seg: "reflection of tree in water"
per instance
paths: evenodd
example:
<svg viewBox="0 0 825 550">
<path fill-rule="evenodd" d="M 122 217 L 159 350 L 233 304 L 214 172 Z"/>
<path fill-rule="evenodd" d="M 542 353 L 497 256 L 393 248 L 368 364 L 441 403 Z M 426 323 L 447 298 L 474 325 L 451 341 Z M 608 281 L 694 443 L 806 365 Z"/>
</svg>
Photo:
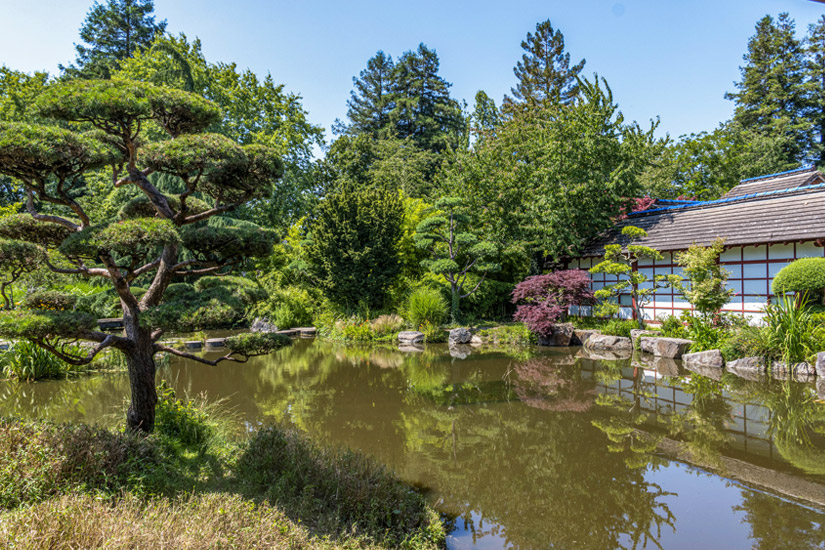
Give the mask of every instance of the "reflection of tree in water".
<svg viewBox="0 0 825 550">
<path fill-rule="evenodd" d="M 743 500 L 741 505 L 734 507 L 735 511 L 744 512 L 746 522 L 751 526 L 751 538 L 754 542 L 753 548 L 761 550 L 790 549 L 796 550 L 821 549 L 825 544 L 825 526 L 822 522 L 823 518 L 822 512 L 806 508 L 765 493 L 744 489 L 742 493 Z"/>
<path fill-rule="evenodd" d="M 693 373 L 688 380 L 683 380 L 677 383 L 685 393 L 692 395 L 691 401 L 686 408 L 672 415 L 668 427 L 671 435 L 681 439 L 683 448 L 698 462 L 717 466 L 721 465 L 721 451 L 733 438 L 727 431 L 732 420 L 732 405 L 723 396 L 721 382 Z"/>
<path fill-rule="evenodd" d="M 547 411 L 568 412 L 585 412 L 593 406 L 596 397 L 595 384 L 592 380 L 586 380 L 581 377 L 581 369 L 574 361 L 569 364 L 559 363 L 557 356 L 535 358 L 518 364 L 513 369 L 516 376 L 513 383 L 513 390 L 518 399 L 529 406 Z"/>
</svg>

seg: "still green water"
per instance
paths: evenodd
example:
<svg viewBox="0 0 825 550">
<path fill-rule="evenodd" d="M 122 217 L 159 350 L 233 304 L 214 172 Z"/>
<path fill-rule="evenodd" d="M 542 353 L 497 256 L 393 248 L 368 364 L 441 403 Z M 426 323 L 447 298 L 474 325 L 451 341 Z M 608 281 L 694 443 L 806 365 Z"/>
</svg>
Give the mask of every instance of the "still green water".
<svg viewBox="0 0 825 550">
<path fill-rule="evenodd" d="M 581 350 L 489 351 L 468 348 L 452 357 L 446 345 L 430 346 L 424 351 L 346 346 L 315 340 L 296 340 L 294 346 L 244 364 L 225 363 L 215 367 L 180 360 L 158 373 L 181 393 L 207 393 L 210 398 L 224 398 L 248 427 L 273 421 L 289 422 L 327 444 L 344 445 L 371 455 L 426 492 L 450 524 L 449 548 L 545 548 L 602 549 L 619 548 L 825 548 L 825 408 L 813 385 L 762 380 L 749 381 L 727 375 L 719 381 L 686 371 L 674 363 L 647 366 L 629 361 L 603 361 L 580 357 Z M 128 391 L 127 376 L 117 373 L 30 384 L 0 382 L 0 414 L 70 421 L 115 422 L 122 418 Z"/>
</svg>

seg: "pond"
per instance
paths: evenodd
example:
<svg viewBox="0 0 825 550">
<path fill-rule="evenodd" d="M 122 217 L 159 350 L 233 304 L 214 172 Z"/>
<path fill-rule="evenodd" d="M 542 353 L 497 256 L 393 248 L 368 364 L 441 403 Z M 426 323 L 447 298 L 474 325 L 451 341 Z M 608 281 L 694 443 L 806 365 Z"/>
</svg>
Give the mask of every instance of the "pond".
<svg viewBox="0 0 825 550">
<path fill-rule="evenodd" d="M 293 346 L 243 364 L 226 363 L 212 367 L 188 361 L 176 361 L 158 373 L 179 391 L 225 399 L 247 426 L 276 421 L 289 423 L 328 443 L 347 446 L 369 454 L 424 491 L 449 522 L 449 548 L 792 548 L 825 548 L 825 407 L 813 385 L 765 380 L 750 381 L 726 375 L 720 381 L 683 370 L 676 364 L 655 368 L 631 361 L 604 361 L 582 357 L 580 348 L 497 351 L 478 348 L 451 356 L 446 345 L 429 346 L 423 351 L 341 345 L 317 340 L 296 340 Z M 70 421 L 120 421 L 129 387 L 123 372 L 32 384 L 0 383 L 0 414 Z"/>
</svg>

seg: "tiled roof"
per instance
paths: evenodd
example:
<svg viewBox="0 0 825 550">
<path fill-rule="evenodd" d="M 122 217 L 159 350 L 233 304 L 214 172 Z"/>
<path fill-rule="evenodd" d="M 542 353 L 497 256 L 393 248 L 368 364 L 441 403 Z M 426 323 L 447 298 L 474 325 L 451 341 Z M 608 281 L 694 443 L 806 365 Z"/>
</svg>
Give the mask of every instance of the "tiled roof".
<svg viewBox="0 0 825 550">
<path fill-rule="evenodd" d="M 634 242 L 664 251 L 687 249 L 693 243 L 706 246 L 718 237 L 724 238 L 727 245 L 744 245 L 781 242 L 808 241 L 825 238 L 825 183 L 811 184 L 807 182 L 825 180 L 821 173 L 805 170 L 805 177 L 784 181 L 805 182 L 789 188 L 756 191 L 759 187 L 750 187 L 756 192 L 730 197 L 726 196 L 719 200 L 670 205 L 632 214 L 585 247 L 581 256 L 601 256 L 605 245 L 613 243 L 628 244 L 628 240 L 621 235 L 622 228 L 629 225 L 640 227 L 649 233 L 647 237 Z M 754 184 L 746 182 L 738 187 Z"/>
<path fill-rule="evenodd" d="M 722 198 L 730 198 L 763 192 L 780 190 L 821 183 L 825 182 L 825 178 L 819 171 L 812 167 L 800 169 L 743 180 L 735 187 L 726 193 Z"/>
</svg>

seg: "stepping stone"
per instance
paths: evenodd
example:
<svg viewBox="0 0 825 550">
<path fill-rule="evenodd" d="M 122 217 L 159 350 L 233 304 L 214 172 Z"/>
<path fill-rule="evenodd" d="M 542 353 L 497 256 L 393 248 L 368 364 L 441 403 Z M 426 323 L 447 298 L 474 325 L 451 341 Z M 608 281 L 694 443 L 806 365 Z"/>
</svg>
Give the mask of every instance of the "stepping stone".
<svg viewBox="0 0 825 550">
<path fill-rule="evenodd" d="M 105 318 L 103 319 L 98 319 L 98 325 L 101 330 L 123 329 L 123 318 Z"/>
<path fill-rule="evenodd" d="M 225 347 L 226 342 L 226 338 L 213 338 L 205 340 L 205 346 L 207 349 L 211 349 Z"/>
<path fill-rule="evenodd" d="M 201 350 L 203 346 L 203 342 L 199 341 L 186 341 L 184 344 L 185 348 L 188 350 L 196 351 Z"/>
</svg>

